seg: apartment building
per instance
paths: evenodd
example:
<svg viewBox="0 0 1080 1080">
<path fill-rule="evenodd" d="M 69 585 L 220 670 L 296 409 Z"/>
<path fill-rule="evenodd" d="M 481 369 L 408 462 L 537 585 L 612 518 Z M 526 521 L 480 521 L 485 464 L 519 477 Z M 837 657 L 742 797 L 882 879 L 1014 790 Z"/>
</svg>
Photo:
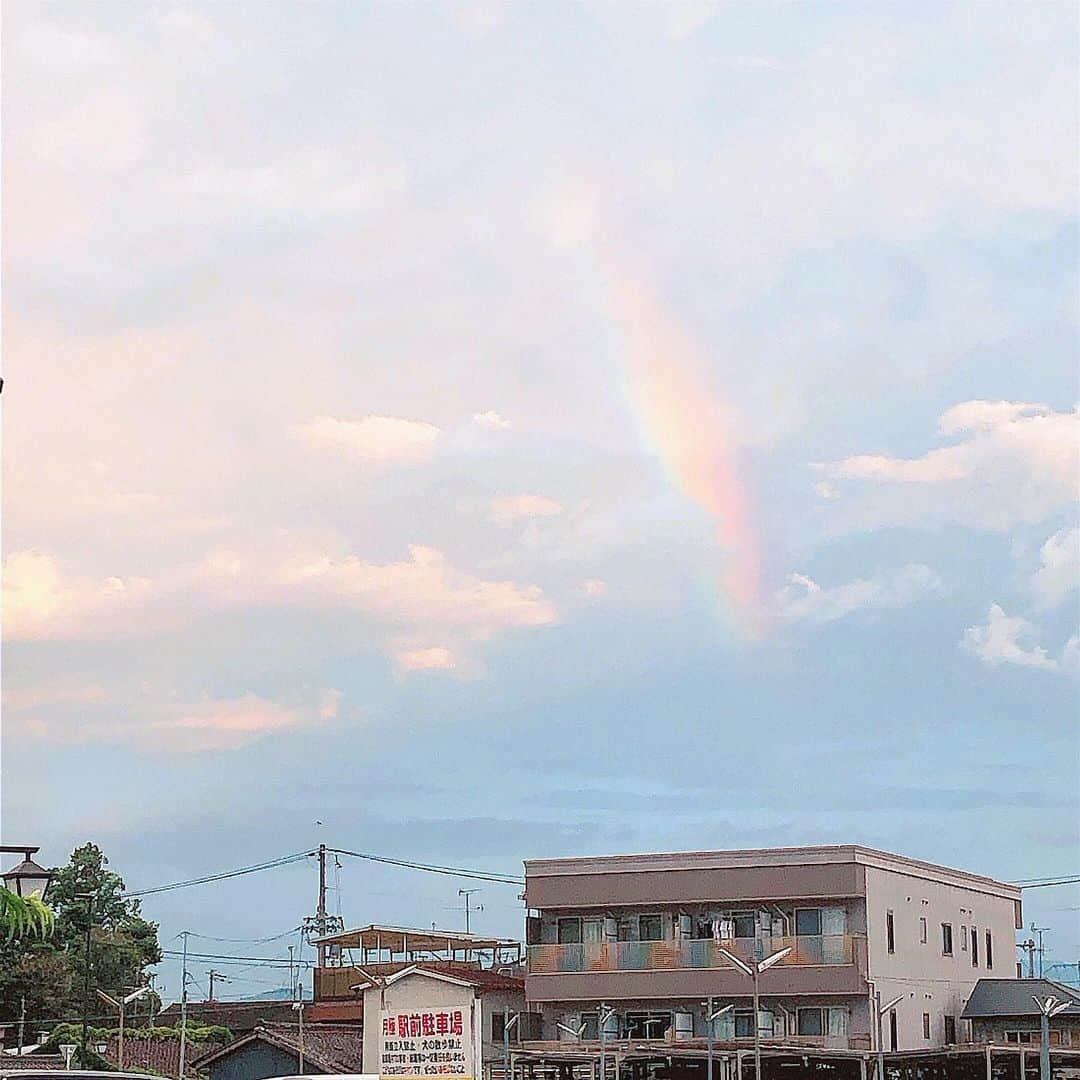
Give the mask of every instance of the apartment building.
<svg viewBox="0 0 1080 1080">
<path fill-rule="evenodd" d="M 597 1041 L 601 1003 L 613 1010 L 605 1023 L 604 1039 L 693 1043 L 707 1036 L 703 1002 L 712 997 L 714 1012 L 733 1006 L 714 1019 L 714 1039 L 737 1044 L 754 1036 L 752 981 L 729 957 L 758 962 L 786 948 L 791 951 L 759 976 L 761 1037 L 789 1045 L 868 1050 L 877 1048 L 876 1002 L 895 1002 L 882 1019 L 884 1049 L 926 1049 L 968 1040 L 970 1033 L 960 1019 L 967 998 L 981 975 L 1014 974 L 1015 929 L 1022 926 L 1020 889 L 989 878 L 859 846 L 815 847 L 537 860 L 526 861 L 527 947 L 526 997 L 529 1009 L 539 1013 L 543 1041 Z"/>
</svg>

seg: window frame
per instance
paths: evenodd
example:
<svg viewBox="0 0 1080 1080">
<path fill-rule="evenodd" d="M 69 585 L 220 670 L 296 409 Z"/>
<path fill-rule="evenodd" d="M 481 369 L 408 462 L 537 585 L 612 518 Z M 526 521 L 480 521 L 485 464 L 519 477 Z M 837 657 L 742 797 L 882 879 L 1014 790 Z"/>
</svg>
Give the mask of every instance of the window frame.
<svg viewBox="0 0 1080 1080">
<path fill-rule="evenodd" d="M 736 1010 L 733 1017 L 734 1023 L 734 1036 L 736 1039 L 743 1038 L 753 1038 L 755 1030 L 755 1015 L 752 1009 L 748 1010 Z M 749 1031 L 740 1035 L 739 1031 L 740 1027 L 740 1020 L 744 1021 L 749 1017 Z"/>
<path fill-rule="evenodd" d="M 890 955 L 895 954 L 895 914 L 893 910 L 887 910 L 886 915 L 886 939 L 887 951 Z"/>
<path fill-rule="evenodd" d="M 954 953 L 953 928 L 951 923 L 941 922 L 942 942 L 942 955 L 952 957 Z"/>
<path fill-rule="evenodd" d="M 928 944 L 928 920 L 926 916 L 921 916 L 919 926 L 920 944 Z"/>
<path fill-rule="evenodd" d="M 582 916 L 567 916 L 565 917 L 559 917 L 556 922 L 556 932 L 557 944 L 563 945 L 572 944 L 582 944 L 583 931 L 582 920 Z M 577 935 L 576 940 L 564 940 L 563 935 L 563 928 L 564 924 L 568 925 L 576 923 L 577 929 Z"/>
<path fill-rule="evenodd" d="M 931 1014 L 928 1012 L 923 1012 L 922 1017 L 923 1038 L 928 1041 L 931 1039 Z"/>
<path fill-rule="evenodd" d="M 825 1010 L 822 1006 L 801 1006 L 796 1009 L 796 1035 L 800 1037 L 825 1037 L 827 1029 Z M 819 1031 L 803 1031 L 803 1014 L 817 1013 Z"/>
<path fill-rule="evenodd" d="M 971 962 L 973 968 L 979 968 L 979 947 L 978 928 L 972 924 L 970 929 L 971 937 Z"/>
<path fill-rule="evenodd" d="M 990 928 L 985 928 L 985 951 L 984 955 L 985 967 L 987 971 L 993 970 L 993 943 L 992 932 Z"/>
<path fill-rule="evenodd" d="M 757 938 L 757 912 L 743 910 L 743 911 L 732 912 L 730 917 L 733 924 L 734 940 L 752 940 Z M 751 920 L 752 927 L 752 933 L 748 935 L 739 935 L 739 922 L 747 919 Z"/>
<path fill-rule="evenodd" d="M 956 1016 L 947 1014 L 943 1017 L 944 1025 L 943 1040 L 945 1045 L 957 1045 L 957 1029 Z"/>
<path fill-rule="evenodd" d="M 819 907 L 801 907 L 794 910 L 794 929 L 796 937 L 819 937 L 823 936 L 823 910 Z M 799 916 L 805 913 L 814 914 L 817 918 L 817 928 L 816 932 L 810 933 L 803 933 L 799 928 Z"/>
<path fill-rule="evenodd" d="M 638 928 L 638 941 L 660 941 L 665 940 L 664 933 L 664 918 L 662 913 L 654 912 L 642 913 L 637 916 Z M 643 919 L 655 919 L 658 923 L 659 936 L 655 937 L 645 937 L 643 930 Z"/>
</svg>

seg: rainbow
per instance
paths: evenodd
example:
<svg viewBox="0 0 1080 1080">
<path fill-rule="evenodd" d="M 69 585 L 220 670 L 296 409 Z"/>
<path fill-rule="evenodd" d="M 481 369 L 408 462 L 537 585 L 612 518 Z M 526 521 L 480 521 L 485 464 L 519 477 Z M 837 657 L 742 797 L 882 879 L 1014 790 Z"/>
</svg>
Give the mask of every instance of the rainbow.
<svg viewBox="0 0 1080 1080">
<path fill-rule="evenodd" d="M 608 243 L 595 251 L 612 316 L 622 337 L 630 401 L 644 442 L 657 454 L 672 485 L 713 519 L 722 561 L 716 578 L 737 630 L 745 637 L 758 638 L 764 628 L 765 608 L 761 592 L 761 569 L 750 495 L 740 469 L 736 412 L 725 403 L 703 375 L 709 365 L 704 351 L 631 258 Z"/>
</svg>

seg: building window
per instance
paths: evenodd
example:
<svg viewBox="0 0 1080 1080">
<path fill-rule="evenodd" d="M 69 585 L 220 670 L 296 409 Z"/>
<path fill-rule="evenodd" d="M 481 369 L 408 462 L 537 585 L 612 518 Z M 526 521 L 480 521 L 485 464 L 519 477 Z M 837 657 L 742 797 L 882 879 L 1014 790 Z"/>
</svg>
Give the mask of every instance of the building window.
<svg viewBox="0 0 1080 1080">
<path fill-rule="evenodd" d="M 977 928 L 973 926 L 971 929 L 971 961 L 973 967 L 979 967 L 978 944 L 978 935 Z"/>
<path fill-rule="evenodd" d="M 583 1040 L 597 1040 L 599 1037 L 598 1018 L 596 1013 L 587 1013 L 580 1016 L 581 1033 L 580 1038 Z"/>
<path fill-rule="evenodd" d="M 821 1036 L 825 1034 L 823 1012 L 822 1008 L 800 1008 L 797 1012 L 797 1034 L 801 1036 Z"/>
<path fill-rule="evenodd" d="M 493 1012 L 491 1015 L 491 1042 L 502 1042 L 505 1034 L 505 1014 L 501 1012 Z"/>
<path fill-rule="evenodd" d="M 735 1012 L 735 1038 L 754 1038 L 754 1015 L 752 1011 L 747 1012 L 743 1011 Z"/>
<path fill-rule="evenodd" d="M 959 931 L 959 934 L 962 951 L 967 951 L 968 947 L 967 929 L 966 925 L 961 924 Z"/>
<path fill-rule="evenodd" d="M 580 917 L 572 917 L 570 918 L 559 918 L 557 926 L 558 944 L 580 944 L 582 939 L 582 926 Z"/>
<path fill-rule="evenodd" d="M 660 914 L 644 914 L 639 917 L 639 941 L 655 941 L 663 939 L 663 920 Z"/>
<path fill-rule="evenodd" d="M 953 956 L 953 940 L 952 925 L 948 923 L 941 923 L 942 937 L 942 949 L 943 955 L 949 956 Z"/>
<path fill-rule="evenodd" d="M 991 932 L 988 928 L 985 933 L 985 961 L 987 970 L 992 970 L 993 966 L 993 945 Z"/>
<path fill-rule="evenodd" d="M 733 925 L 735 938 L 752 938 L 756 937 L 756 918 L 754 913 L 734 913 L 732 921 Z"/>
<path fill-rule="evenodd" d="M 923 1038 L 927 1040 L 931 1038 L 931 1013 L 924 1012 L 922 1016 Z"/>
<path fill-rule="evenodd" d="M 886 920 L 887 948 L 889 954 L 895 953 L 895 924 L 894 913 L 888 910 Z"/>
<path fill-rule="evenodd" d="M 625 1037 L 633 1039 L 660 1039 L 665 1038 L 672 1026 L 672 1014 L 668 1012 L 628 1012 L 625 1017 Z"/>
<path fill-rule="evenodd" d="M 920 917 L 920 944 L 926 944 L 928 940 L 928 921 L 926 917 Z"/>
<path fill-rule="evenodd" d="M 822 932 L 822 911 L 817 908 L 803 908 L 795 910 L 795 931 L 797 936 L 820 936 Z"/>
<path fill-rule="evenodd" d="M 1005 1038 L 1007 1042 L 1023 1045 L 1029 1045 L 1036 1042 L 1035 1033 L 1031 1031 L 1005 1031 Z"/>
<path fill-rule="evenodd" d="M 889 1015 L 890 1043 L 890 1050 L 895 1051 L 898 1047 L 898 1027 L 897 1014 L 895 1009 L 891 1009 Z"/>
<path fill-rule="evenodd" d="M 944 1041 L 946 1045 L 955 1045 L 957 1040 L 956 1029 L 956 1017 L 947 1014 L 944 1018 Z"/>
</svg>

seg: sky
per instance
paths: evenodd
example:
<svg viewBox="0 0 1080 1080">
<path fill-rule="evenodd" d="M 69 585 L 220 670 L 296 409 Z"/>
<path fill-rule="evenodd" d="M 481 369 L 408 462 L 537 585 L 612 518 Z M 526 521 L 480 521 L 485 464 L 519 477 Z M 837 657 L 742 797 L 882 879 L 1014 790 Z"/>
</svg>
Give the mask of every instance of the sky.
<svg viewBox="0 0 1080 1080">
<path fill-rule="evenodd" d="M 58 864 L 81 841 L 99 842 L 132 889 L 151 887 L 305 850 L 316 844 L 517 874 L 525 857 L 856 842 L 1011 880 L 1080 872 L 1077 370 L 1077 16 L 1072 4 L 561 2 L 86 4 L 8 0 L 3 34 L 3 834 Z M 311 862 L 146 898 L 167 949 L 188 929 L 223 951 L 285 956 L 286 932 L 315 907 Z M 457 881 L 344 859 L 331 901 L 346 923 L 462 926 Z M 1026 916 L 1047 929 L 1048 963 L 1080 957 L 1080 890 L 1032 890 Z M 484 885 L 474 929 L 519 936 L 523 913 L 514 887 Z M 229 993 L 246 997 L 283 981 L 267 969 L 234 967 Z M 173 962 L 161 969 L 167 998 L 180 990 Z"/>
</svg>

